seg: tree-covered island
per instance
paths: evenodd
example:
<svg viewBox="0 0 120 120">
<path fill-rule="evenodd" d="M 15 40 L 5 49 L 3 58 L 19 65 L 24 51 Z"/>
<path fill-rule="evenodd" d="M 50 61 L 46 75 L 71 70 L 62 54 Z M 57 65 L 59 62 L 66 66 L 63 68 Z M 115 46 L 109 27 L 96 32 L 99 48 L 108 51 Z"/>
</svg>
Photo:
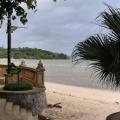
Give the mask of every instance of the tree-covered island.
<svg viewBox="0 0 120 120">
<path fill-rule="evenodd" d="M 65 54 L 61 53 L 57 53 L 45 50 L 35 48 L 31 48 L 25 47 L 23 48 L 12 48 L 11 54 L 12 58 L 17 59 L 23 58 L 30 59 L 68 59 L 69 57 Z M 0 58 L 7 58 L 7 49 L 6 48 L 0 47 Z"/>
</svg>

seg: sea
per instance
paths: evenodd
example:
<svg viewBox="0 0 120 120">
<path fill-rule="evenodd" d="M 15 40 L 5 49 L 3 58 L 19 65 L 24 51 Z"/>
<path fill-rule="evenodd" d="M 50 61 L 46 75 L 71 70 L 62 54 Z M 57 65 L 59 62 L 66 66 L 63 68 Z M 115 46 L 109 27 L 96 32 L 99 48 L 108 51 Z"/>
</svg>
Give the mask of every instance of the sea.
<svg viewBox="0 0 120 120">
<path fill-rule="evenodd" d="M 96 74 L 94 70 L 89 66 L 90 61 L 86 62 L 84 62 L 84 61 L 78 64 L 73 64 L 71 60 L 43 60 L 45 59 L 41 60 L 45 69 L 45 81 L 50 82 L 56 83 L 60 84 L 69 85 L 80 87 L 94 88 L 97 89 L 107 89 L 109 90 L 112 89 L 105 84 L 101 82 L 99 78 Z M 24 59 L 27 66 L 30 67 L 36 68 L 39 62 L 39 60 L 33 59 Z M 21 65 L 20 64 L 23 59 L 12 59 L 11 61 L 17 65 Z M 0 64 L 7 64 L 7 59 L 0 59 Z"/>
</svg>

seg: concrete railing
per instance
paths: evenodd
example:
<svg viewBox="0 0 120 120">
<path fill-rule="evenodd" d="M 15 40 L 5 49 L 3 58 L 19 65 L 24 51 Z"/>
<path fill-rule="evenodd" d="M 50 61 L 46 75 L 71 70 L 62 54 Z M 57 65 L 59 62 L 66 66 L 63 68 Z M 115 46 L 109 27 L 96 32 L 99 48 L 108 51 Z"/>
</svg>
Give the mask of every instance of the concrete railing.
<svg viewBox="0 0 120 120">
<path fill-rule="evenodd" d="M 24 66 L 25 65 L 20 65 L 22 69 L 22 71 L 20 73 L 20 80 L 23 81 L 27 81 L 33 84 L 33 86 L 38 87 L 44 87 L 44 72 L 45 70 L 42 63 L 41 64 L 41 60 L 38 64 L 38 67 L 37 65 L 36 69 Z M 4 77 L 6 73 L 7 66 L 5 65 L 0 65 L 0 83 L 2 83 L 3 84 L 5 80 L 4 81 Z M 10 83 L 11 82 L 16 82 L 17 78 L 17 75 L 14 75 L 10 78 L 12 79 L 7 81 Z"/>
<path fill-rule="evenodd" d="M 0 91 L 0 120 L 10 120 L 8 119 L 15 120 L 38 120 L 38 115 L 40 115 L 43 110 L 46 106 L 47 102 L 46 101 L 46 97 L 44 85 L 44 72 L 45 70 L 42 63 L 40 61 L 35 69 L 33 68 L 28 67 L 24 64 L 22 64 L 20 65 L 22 69 L 19 76 L 21 81 L 26 81 L 31 83 L 36 87 L 31 90 L 25 91 L 6 91 L 2 89 Z M 6 74 L 7 66 L 5 65 L 0 65 L 0 83 L 5 83 L 5 79 L 8 78 L 8 83 L 15 82 L 17 82 L 17 75 L 10 76 Z M 28 110 L 29 108 L 29 112 Z"/>
<path fill-rule="evenodd" d="M 43 67 L 38 69 L 38 68 L 35 69 L 27 67 L 22 67 L 22 70 L 20 74 L 20 79 L 23 81 L 27 81 L 33 84 L 34 86 L 39 87 L 44 87 L 44 73 L 45 69 Z"/>
<path fill-rule="evenodd" d="M 0 77 L 4 77 L 6 73 L 6 71 L 7 65 L 4 65 L 0 64 Z"/>
<path fill-rule="evenodd" d="M 7 65 L 1 65 L 0 63 L 0 84 L 4 84 L 5 82 L 5 75 L 7 72 L 6 71 Z"/>
</svg>

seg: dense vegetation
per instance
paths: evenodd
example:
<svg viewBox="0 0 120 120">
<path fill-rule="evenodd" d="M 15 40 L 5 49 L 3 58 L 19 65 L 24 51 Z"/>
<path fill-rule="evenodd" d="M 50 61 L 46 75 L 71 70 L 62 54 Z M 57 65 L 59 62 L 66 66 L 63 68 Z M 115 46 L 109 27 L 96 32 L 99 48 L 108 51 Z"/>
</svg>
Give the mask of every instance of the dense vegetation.
<svg viewBox="0 0 120 120">
<path fill-rule="evenodd" d="M 62 53 L 56 53 L 40 49 L 34 48 L 30 48 L 24 47 L 26 48 L 13 48 L 12 51 L 11 56 L 15 59 L 25 58 L 28 59 L 67 59 L 68 57 L 68 56 Z M 0 47 L 0 58 L 7 58 L 7 49 L 6 49 L 2 47 Z"/>
</svg>

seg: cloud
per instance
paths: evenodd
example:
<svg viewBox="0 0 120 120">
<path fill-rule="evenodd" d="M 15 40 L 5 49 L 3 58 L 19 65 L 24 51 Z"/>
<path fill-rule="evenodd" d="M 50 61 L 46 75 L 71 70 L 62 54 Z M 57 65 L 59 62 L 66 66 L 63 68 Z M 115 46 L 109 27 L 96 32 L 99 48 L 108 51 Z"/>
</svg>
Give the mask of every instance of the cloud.
<svg viewBox="0 0 120 120">
<path fill-rule="evenodd" d="M 103 3 L 107 3 L 115 7 L 119 7 L 120 1 L 118 0 L 69 0 L 65 1 L 63 0 L 59 0 L 55 3 L 51 0 L 38 0 L 38 10 L 34 15 L 34 12 L 29 11 L 29 21 L 27 25 L 28 29 L 19 29 L 14 32 L 12 36 L 12 47 L 30 47 L 34 48 L 36 47 L 42 49 L 50 50 L 56 52 L 63 52 L 69 54 L 71 54 L 73 48 L 79 41 L 83 41 L 84 40 L 91 35 L 98 33 L 100 33 L 104 30 L 98 26 L 93 23 L 95 23 L 95 19 L 100 13 L 101 12 L 106 9 L 106 7 Z M 7 44 L 5 31 L 6 25 L 5 23 L 0 31 L 1 35 L 1 45 L 5 46 L 5 48 Z M 12 23 L 17 25 L 20 26 L 22 25 L 17 21 Z"/>
</svg>

